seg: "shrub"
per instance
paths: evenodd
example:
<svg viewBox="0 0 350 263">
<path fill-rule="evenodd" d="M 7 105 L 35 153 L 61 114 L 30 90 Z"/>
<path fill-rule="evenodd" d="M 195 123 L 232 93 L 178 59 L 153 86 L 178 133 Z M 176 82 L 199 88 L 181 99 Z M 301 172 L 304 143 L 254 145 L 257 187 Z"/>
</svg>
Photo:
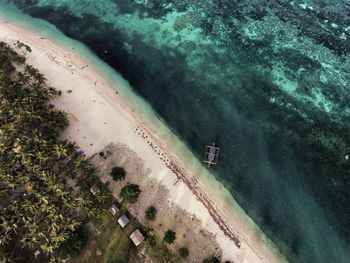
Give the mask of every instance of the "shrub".
<svg viewBox="0 0 350 263">
<path fill-rule="evenodd" d="M 125 169 L 121 167 L 115 166 L 117 167 L 113 167 L 111 172 L 110 174 L 115 181 L 117 181 L 125 179 L 126 173 Z"/>
<path fill-rule="evenodd" d="M 150 235 L 147 237 L 147 241 L 148 243 L 151 247 L 155 247 L 157 244 L 157 240 L 155 236 L 156 235 Z"/>
<path fill-rule="evenodd" d="M 157 212 L 156 208 L 153 206 L 149 206 L 147 210 L 145 211 L 145 215 L 146 219 L 150 220 L 154 220 Z"/>
<path fill-rule="evenodd" d="M 187 258 L 189 255 L 189 250 L 185 247 L 181 247 L 178 251 L 180 256 L 183 258 Z"/>
<path fill-rule="evenodd" d="M 74 256 L 79 254 L 85 246 L 87 243 L 87 236 L 83 229 L 82 225 L 79 226 L 79 227 L 72 232 L 68 239 L 63 242 L 57 250 L 57 252 L 61 255 L 65 257 L 68 256 Z"/>
<path fill-rule="evenodd" d="M 123 202 L 130 203 L 134 203 L 136 202 L 141 191 L 139 188 L 139 186 L 135 184 L 129 184 L 131 185 L 126 185 L 126 186 L 122 188 L 120 195 L 121 199 L 122 197 Z"/>
<path fill-rule="evenodd" d="M 171 252 L 165 243 L 160 241 L 152 230 L 148 232 L 146 246 L 146 253 L 150 258 L 154 260 L 154 262 L 178 262 L 173 260 L 172 261 L 173 256 Z"/>
<path fill-rule="evenodd" d="M 175 232 L 171 230 L 167 230 L 164 235 L 163 241 L 169 244 L 173 243 L 176 238 L 176 234 Z"/>
<path fill-rule="evenodd" d="M 203 263 L 220 263 L 220 261 L 217 257 L 213 256 L 211 256 L 203 260 Z"/>
</svg>

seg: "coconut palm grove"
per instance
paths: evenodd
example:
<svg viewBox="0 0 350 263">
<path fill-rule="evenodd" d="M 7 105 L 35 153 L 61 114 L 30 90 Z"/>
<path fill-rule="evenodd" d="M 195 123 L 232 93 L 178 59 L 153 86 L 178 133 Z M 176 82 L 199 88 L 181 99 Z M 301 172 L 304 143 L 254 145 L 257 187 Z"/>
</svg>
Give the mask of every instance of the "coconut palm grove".
<svg viewBox="0 0 350 263">
<path fill-rule="evenodd" d="M 122 202 L 117 202 L 108 187 L 108 183 L 103 183 L 98 175 L 98 170 L 88 159 L 75 143 L 59 138 L 69 124 L 67 113 L 54 107 L 52 101 L 63 92 L 46 85 L 46 79 L 36 68 L 27 64 L 25 56 L 14 50 L 31 52 L 31 48 L 18 40 L 13 48 L 4 42 L 0 42 L 0 196 L 0 263 L 21 262 L 64 262 L 75 257 L 76 262 L 82 262 L 82 251 L 94 242 L 94 235 L 99 234 L 98 242 L 106 242 L 107 259 L 99 258 L 104 262 L 118 263 L 129 262 L 131 257 L 138 258 L 137 251 L 129 238 L 132 229 L 139 228 L 146 237 L 145 252 L 155 262 L 176 262 L 188 256 L 189 250 L 185 247 L 175 253 L 169 249 L 163 240 L 151 227 L 143 225 L 128 211 L 127 203 L 136 202 L 141 191 L 138 185 L 129 184 L 122 188 L 120 195 Z M 126 214 L 130 219 L 129 228 L 124 231 L 118 228 L 114 215 Z M 123 180 L 127 174 L 122 167 L 118 167 L 118 175 L 122 170 Z M 101 250 L 97 249 L 97 257 L 101 255 Z M 99 158 L 107 158 L 100 153 Z M 92 258 L 89 262 L 95 262 L 96 258 Z M 116 171 L 115 166 L 110 172 Z M 155 211 L 152 220 L 156 217 Z M 108 255 L 110 249 L 112 255 Z"/>
<path fill-rule="evenodd" d="M 17 53 L 6 44 L 1 41 L 0 46 L 0 152 L 0 242 L 1 262 L 24 262 L 34 256 L 35 251 L 40 251 L 44 256 L 43 261 L 49 261 L 54 262 L 63 256 L 63 245 L 79 231 L 81 224 L 88 218 L 101 214 L 110 199 L 110 193 L 102 187 L 98 198 L 91 201 L 92 195 L 89 190 L 92 184 L 100 184 L 96 178 L 94 167 L 85 160 L 83 155 L 77 151 L 77 147 L 73 142 L 59 140 L 60 133 L 68 126 L 67 113 L 54 108 L 50 101 L 61 93 L 51 87 L 46 86 L 44 76 L 33 67 L 25 63 L 25 57 Z M 75 194 L 68 181 L 73 179 L 80 185 L 80 191 Z"/>
</svg>

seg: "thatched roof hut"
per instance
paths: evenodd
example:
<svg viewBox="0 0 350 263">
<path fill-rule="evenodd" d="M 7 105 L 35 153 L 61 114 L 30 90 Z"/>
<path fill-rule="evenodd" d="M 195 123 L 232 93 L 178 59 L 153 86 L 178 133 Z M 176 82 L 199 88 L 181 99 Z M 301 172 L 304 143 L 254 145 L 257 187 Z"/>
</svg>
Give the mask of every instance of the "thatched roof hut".
<svg viewBox="0 0 350 263">
<path fill-rule="evenodd" d="M 93 185 L 90 189 L 90 192 L 94 195 L 98 194 L 100 191 L 99 187 L 97 185 Z"/>
<path fill-rule="evenodd" d="M 116 205 L 113 204 L 109 210 L 113 216 L 117 214 L 116 213 L 120 210 L 119 209 Z"/>
</svg>

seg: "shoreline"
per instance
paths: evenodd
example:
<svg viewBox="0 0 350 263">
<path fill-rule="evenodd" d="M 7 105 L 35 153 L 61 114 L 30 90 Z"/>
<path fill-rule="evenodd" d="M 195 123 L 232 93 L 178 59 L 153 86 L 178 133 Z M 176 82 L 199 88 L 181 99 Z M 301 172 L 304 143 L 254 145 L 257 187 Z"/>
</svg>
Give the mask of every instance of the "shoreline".
<svg viewBox="0 0 350 263">
<path fill-rule="evenodd" d="M 10 23 L 0 21 L 0 39 L 12 43 L 19 39 L 30 46 L 33 51 L 27 55 L 27 62 L 38 68 L 48 80 L 48 84 L 62 91 L 62 96 L 55 101 L 55 105 L 69 114 L 70 124 L 68 129 L 63 133 L 66 139 L 76 141 L 80 148 L 84 150 L 87 156 L 94 154 L 112 142 L 118 142 L 125 143 L 145 161 L 146 165 L 151 171 L 150 175 L 169 190 L 172 201 L 179 206 L 202 221 L 202 227 L 215 235 L 218 243 L 223 251 L 224 259 L 235 260 L 239 262 L 281 262 L 280 256 L 263 234 L 255 234 L 259 230 L 252 221 L 234 201 L 232 197 L 227 196 L 228 192 L 193 156 L 180 140 L 155 116 L 148 118 L 147 114 L 142 112 L 145 102 L 140 107 L 137 103 L 142 99 L 113 83 L 113 76 L 108 76 L 112 71 L 106 73 L 96 68 L 96 64 L 82 58 L 81 54 L 70 48 L 58 45 L 47 37 L 43 38 L 38 33 L 19 28 Z M 119 85 L 126 84 L 124 80 L 119 80 Z M 221 196 L 217 196 L 222 189 Z M 71 94 L 66 91 L 72 90 Z"/>
</svg>

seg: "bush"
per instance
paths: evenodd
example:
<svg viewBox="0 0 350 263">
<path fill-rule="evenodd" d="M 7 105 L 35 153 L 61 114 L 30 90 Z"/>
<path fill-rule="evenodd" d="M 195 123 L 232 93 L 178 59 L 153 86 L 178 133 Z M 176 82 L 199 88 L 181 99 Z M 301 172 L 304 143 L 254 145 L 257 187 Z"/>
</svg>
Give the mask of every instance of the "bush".
<svg viewBox="0 0 350 263">
<path fill-rule="evenodd" d="M 150 220 L 154 220 L 156 216 L 157 211 L 155 207 L 153 206 L 149 206 L 147 210 L 145 211 L 145 215 L 146 219 Z"/>
<path fill-rule="evenodd" d="M 59 254 L 64 257 L 73 256 L 80 254 L 82 250 L 85 246 L 87 244 L 87 240 L 88 238 L 86 234 L 83 229 L 83 225 L 80 225 L 79 227 L 72 232 L 68 239 L 64 241 L 56 251 Z"/>
<path fill-rule="evenodd" d="M 220 261 L 217 257 L 213 256 L 209 257 L 203 260 L 203 263 L 220 263 Z"/>
<path fill-rule="evenodd" d="M 147 241 L 148 243 L 151 247 L 155 247 L 157 244 L 157 240 L 155 235 L 154 234 L 150 235 L 150 233 L 147 238 Z"/>
<path fill-rule="evenodd" d="M 122 197 L 123 202 L 128 203 L 134 203 L 136 202 L 141 191 L 139 188 L 139 186 L 135 184 L 129 184 L 131 185 L 126 185 L 126 186 L 122 188 L 120 195 L 121 199 Z"/>
<path fill-rule="evenodd" d="M 125 169 L 121 167 L 115 166 L 117 167 L 113 167 L 111 172 L 110 174 L 115 181 L 119 181 L 125 179 L 126 173 Z"/>
<path fill-rule="evenodd" d="M 173 256 L 171 252 L 165 243 L 160 241 L 157 237 L 153 231 L 149 231 L 147 236 L 146 249 L 146 253 L 150 258 L 154 260 L 154 262 L 178 262 L 174 260 L 172 260 Z"/>
<path fill-rule="evenodd" d="M 167 230 L 164 235 L 163 241 L 169 244 L 173 243 L 176 238 L 176 234 L 175 232 L 171 230 Z"/>
<path fill-rule="evenodd" d="M 183 258 L 187 258 L 189 255 L 189 250 L 185 247 L 181 247 L 178 251 L 180 256 Z"/>
</svg>

